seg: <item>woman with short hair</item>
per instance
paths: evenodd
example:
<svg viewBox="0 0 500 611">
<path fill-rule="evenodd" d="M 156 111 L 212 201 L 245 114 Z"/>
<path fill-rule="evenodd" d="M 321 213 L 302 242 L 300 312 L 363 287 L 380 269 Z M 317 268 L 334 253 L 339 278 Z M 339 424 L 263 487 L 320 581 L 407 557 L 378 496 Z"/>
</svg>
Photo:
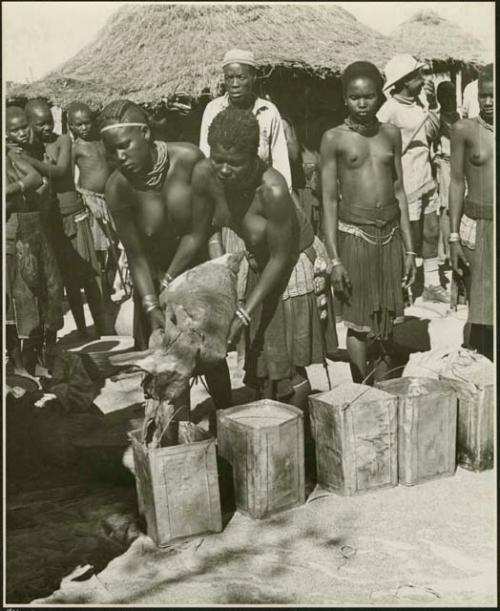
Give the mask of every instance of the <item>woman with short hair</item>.
<svg viewBox="0 0 500 611">
<path fill-rule="evenodd" d="M 276 169 L 268 167 L 258 156 L 259 136 L 259 125 L 251 111 L 229 107 L 216 116 L 210 126 L 208 136 L 211 158 L 198 164 L 194 178 L 202 183 L 214 174 L 223 186 L 229 216 L 220 215 L 216 205 L 215 214 L 216 223 L 227 225 L 244 241 L 249 267 L 244 304 L 236 310 L 228 342 L 233 346 L 244 329 L 246 334 L 245 383 L 257 389 L 260 395 L 279 399 L 301 407 L 307 407 L 307 396 L 311 391 L 305 367 L 313 363 L 325 363 L 325 356 L 337 348 L 337 340 L 331 291 L 324 289 L 322 313 L 318 306 L 314 284 L 314 267 L 319 268 L 319 261 L 322 256 L 326 267 L 326 252 L 323 245 L 314 235 L 311 225 L 291 198 L 286 180 Z"/>
</svg>

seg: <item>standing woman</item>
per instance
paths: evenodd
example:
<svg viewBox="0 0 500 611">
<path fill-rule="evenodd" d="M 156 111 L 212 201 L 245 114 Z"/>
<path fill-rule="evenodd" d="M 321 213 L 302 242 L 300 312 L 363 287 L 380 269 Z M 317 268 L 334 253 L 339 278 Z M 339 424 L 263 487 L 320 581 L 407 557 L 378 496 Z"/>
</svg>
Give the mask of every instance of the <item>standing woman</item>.
<svg viewBox="0 0 500 611">
<path fill-rule="evenodd" d="M 413 250 L 407 202 L 403 186 L 401 162 L 401 134 L 398 128 L 388 123 L 380 123 L 376 116 L 382 91 L 382 78 L 376 67 L 368 62 L 355 62 L 345 69 L 342 81 L 348 116 L 343 124 L 325 132 L 321 146 L 324 228 L 327 249 L 332 259 L 332 279 L 335 290 L 343 300 L 343 319 L 348 328 L 347 347 L 354 382 L 361 382 L 368 375 L 367 340 L 377 340 L 382 350 L 381 369 L 392 367 L 387 349 L 394 325 L 404 314 L 403 289 L 413 282 L 415 271 L 415 254 Z"/>
<path fill-rule="evenodd" d="M 147 349 L 152 330 L 165 327 L 164 314 L 160 307 L 160 293 L 174 278 L 208 257 L 207 246 L 213 207 L 210 199 L 200 192 L 195 192 L 192 185 L 193 168 L 203 155 L 198 147 L 187 143 L 167 143 L 153 138 L 145 112 L 129 100 L 117 100 L 104 108 L 99 118 L 100 131 L 105 146 L 118 166 L 106 183 L 105 198 L 116 226 L 117 232 L 126 252 L 134 287 L 134 337 L 137 350 Z M 231 405 L 230 379 L 226 363 L 224 359 L 220 364 L 207 371 L 207 383 L 216 406 L 222 408 Z"/>
<path fill-rule="evenodd" d="M 228 343 L 233 346 L 244 329 L 246 334 L 245 384 L 258 390 L 260 396 L 272 397 L 303 408 L 307 407 L 307 396 L 311 391 L 305 367 L 313 363 L 324 363 L 325 356 L 336 349 L 337 341 L 331 293 L 325 290 L 323 315 L 328 317 L 322 319 L 314 290 L 314 266 L 318 267 L 320 256 L 327 257 L 324 247 L 314 235 L 310 224 L 292 200 L 285 178 L 276 170 L 268 167 L 258 155 L 259 125 L 251 111 L 229 107 L 214 118 L 208 133 L 211 159 L 202 161 L 196 168 L 194 180 L 201 185 L 206 184 L 215 175 L 223 186 L 229 212 L 228 225 L 244 242 L 249 266 L 249 272 L 244 304 L 235 312 Z"/>
<path fill-rule="evenodd" d="M 494 101 L 493 64 L 488 64 L 480 74 L 478 84 L 479 115 L 473 118 L 463 119 L 454 124 L 451 136 L 451 175 L 449 209 L 450 217 L 450 257 L 453 270 L 465 278 L 469 303 L 468 322 L 470 326 L 470 346 L 493 361 L 494 287 L 493 261 L 495 254 L 493 223 L 494 185 Z M 465 184 L 468 192 L 465 197 Z"/>
</svg>

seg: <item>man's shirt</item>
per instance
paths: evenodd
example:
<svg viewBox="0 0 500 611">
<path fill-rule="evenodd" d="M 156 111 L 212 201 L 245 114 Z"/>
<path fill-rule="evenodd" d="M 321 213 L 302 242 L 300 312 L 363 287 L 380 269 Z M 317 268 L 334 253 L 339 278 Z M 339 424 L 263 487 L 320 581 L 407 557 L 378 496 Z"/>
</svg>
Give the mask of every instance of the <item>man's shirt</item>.
<svg viewBox="0 0 500 611">
<path fill-rule="evenodd" d="M 284 177 L 290 190 L 291 188 L 291 173 L 288 154 L 288 150 L 280 114 L 276 106 L 270 101 L 257 97 L 252 110 L 259 124 L 260 136 L 258 155 L 265 163 L 280 172 Z M 210 147 L 208 143 L 208 130 L 215 116 L 229 106 L 229 95 L 225 95 L 217 98 L 208 103 L 205 109 L 201 123 L 199 147 L 206 156 L 210 157 Z"/>
<path fill-rule="evenodd" d="M 465 87 L 463 94 L 462 114 L 463 118 L 473 118 L 479 115 L 478 88 L 478 80 L 474 80 Z"/>
<path fill-rule="evenodd" d="M 402 157 L 402 164 L 404 188 L 409 203 L 416 201 L 424 194 L 432 189 L 435 185 L 432 175 L 429 142 L 437 138 L 439 130 L 439 118 L 436 112 L 430 111 L 428 119 L 420 128 L 412 140 L 406 152 Z M 387 100 L 378 111 L 377 116 L 381 122 L 393 124 L 400 129 L 402 137 L 402 147 L 403 151 L 427 113 L 419 101 L 401 96 L 397 96 Z"/>
</svg>

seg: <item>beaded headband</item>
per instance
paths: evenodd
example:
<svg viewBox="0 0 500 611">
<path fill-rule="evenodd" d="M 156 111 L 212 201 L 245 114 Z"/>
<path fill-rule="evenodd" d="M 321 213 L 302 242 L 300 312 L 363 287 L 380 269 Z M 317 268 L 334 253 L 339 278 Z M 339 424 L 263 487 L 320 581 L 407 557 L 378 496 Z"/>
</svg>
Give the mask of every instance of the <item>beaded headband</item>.
<svg viewBox="0 0 500 611">
<path fill-rule="evenodd" d="M 149 126 L 145 123 L 135 122 L 125 122 L 121 123 L 117 123 L 105 126 L 100 131 L 100 133 L 102 133 L 109 130 L 114 128 L 125 127 L 134 126 L 147 127 Z"/>
</svg>

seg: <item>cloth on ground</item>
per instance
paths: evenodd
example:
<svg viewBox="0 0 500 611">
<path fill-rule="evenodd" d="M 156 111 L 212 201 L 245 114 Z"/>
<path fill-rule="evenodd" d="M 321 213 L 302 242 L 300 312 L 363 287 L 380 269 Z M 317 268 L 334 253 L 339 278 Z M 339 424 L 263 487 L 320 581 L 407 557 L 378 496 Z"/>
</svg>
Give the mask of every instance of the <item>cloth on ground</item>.
<svg viewBox="0 0 500 611">
<path fill-rule="evenodd" d="M 52 373 L 52 378 L 48 379 L 44 384 L 44 390 L 55 395 L 66 412 L 70 413 L 79 412 L 85 412 L 90 411 L 94 400 L 99 394 L 99 386 L 91 380 L 79 356 L 70 352 L 61 352 L 55 357 Z"/>
<path fill-rule="evenodd" d="M 444 377 L 457 379 L 469 382 L 478 386 L 494 384 L 495 372 L 494 364 L 484 356 L 473 351 L 463 348 L 455 350 L 437 349 L 426 352 L 416 353 L 411 355 L 408 363 L 403 372 L 403 377 L 427 377 L 437 379 Z"/>
</svg>

